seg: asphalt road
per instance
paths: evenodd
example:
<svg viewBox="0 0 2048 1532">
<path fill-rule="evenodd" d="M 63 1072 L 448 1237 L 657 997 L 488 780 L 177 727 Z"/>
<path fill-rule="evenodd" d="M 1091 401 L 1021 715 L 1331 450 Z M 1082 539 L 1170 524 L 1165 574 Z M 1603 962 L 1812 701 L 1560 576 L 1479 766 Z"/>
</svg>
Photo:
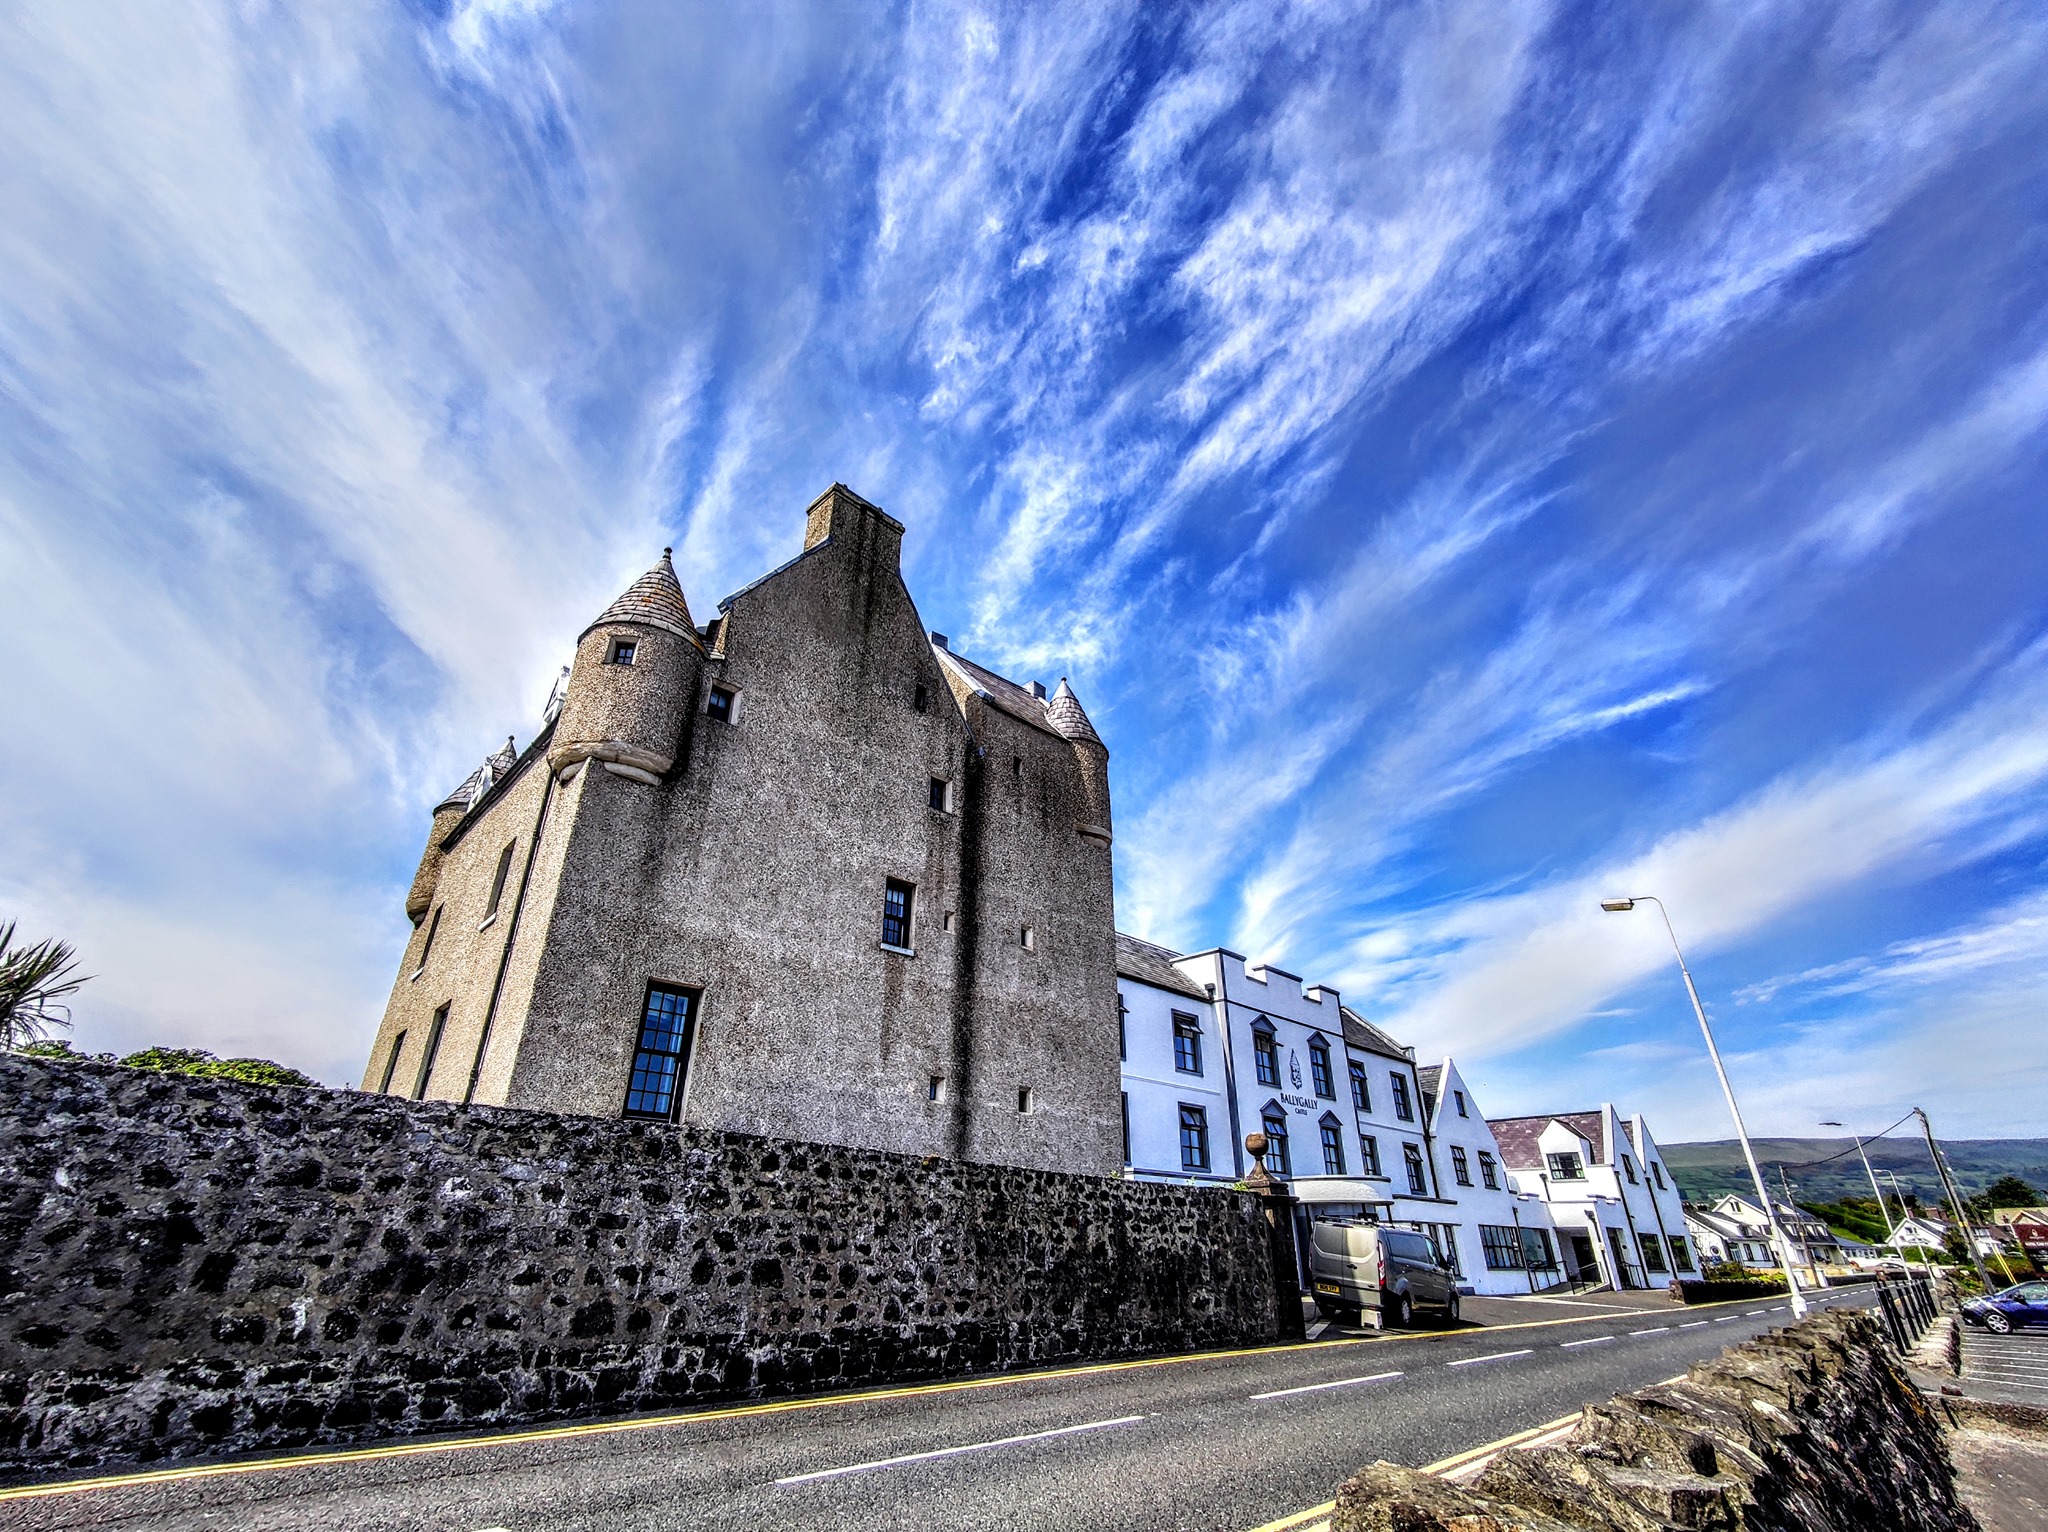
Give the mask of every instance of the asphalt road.
<svg viewBox="0 0 2048 1532">
<path fill-rule="evenodd" d="M 739 1408 L 642 1424 L 611 1422 L 579 1434 L 523 1432 L 483 1445 L 286 1466 L 245 1474 L 145 1482 L 56 1496 L 0 1499 L 0 1528 L 96 1527 L 550 1532 L 755 1527 L 786 1529 L 900 1528 L 1250 1529 L 1328 1499 L 1348 1473 L 1377 1458 L 1419 1466 L 1562 1416 L 1582 1404 L 1682 1373 L 1690 1363 L 1789 1319 L 1781 1304 L 1687 1309 L 1648 1299 L 1640 1312 L 1517 1305 L 1518 1324 L 1318 1342 L 1304 1347 L 1188 1358 Z M 1867 1303 L 1866 1291 L 1829 1294 L 1830 1303 Z"/>
</svg>

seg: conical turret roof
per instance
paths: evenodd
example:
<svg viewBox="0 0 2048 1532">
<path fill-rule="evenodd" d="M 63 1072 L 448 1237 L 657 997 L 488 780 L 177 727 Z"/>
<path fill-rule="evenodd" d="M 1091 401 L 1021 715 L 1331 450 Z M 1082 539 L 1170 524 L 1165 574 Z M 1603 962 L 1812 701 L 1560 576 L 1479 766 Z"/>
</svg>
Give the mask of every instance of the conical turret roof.
<svg viewBox="0 0 2048 1532">
<path fill-rule="evenodd" d="M 1102 742 L 1068 683 L 1063 676 L 1053 696 L 1046 705 L 1047 718 L 1056 731 L 1069 740 L 1089 742 L 1101 747 Z"/>
<path fill-rule="evenodd" d="M 660 561 L 624 591 L 599 618 L 583 631 L 587 633 L 595 628 L 615 623 L 635 623 L 665 629 L 696 643 L 700 640 L 671 560 L 672 549 L 664 548 Z"/>
</svg>

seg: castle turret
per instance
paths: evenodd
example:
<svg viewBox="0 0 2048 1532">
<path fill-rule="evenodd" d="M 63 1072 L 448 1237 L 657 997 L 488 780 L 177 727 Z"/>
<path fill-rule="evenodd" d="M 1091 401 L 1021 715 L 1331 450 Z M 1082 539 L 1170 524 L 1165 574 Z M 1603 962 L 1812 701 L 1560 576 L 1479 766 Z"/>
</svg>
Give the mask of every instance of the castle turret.
<svg viewBox="0 0 2048 1532">
<path fill-rule="evenodd" d="M 489 788 L 517 759 L 511 738 L 503 749 L 490 756 L 434 808 L 427 842 L 406 900 L 406 915 L 417 927 L 433 904 L 443 858 L 442 843 Z"/>
<path fill-rule="evenodd" d="M 1108 843 L 1111 839 L 1111 812 L 1107 771 L 1108 752 L 1064 676 L 1046 706 L 1048 721 L 1073 747 L 1081 766 L 1089 817 L 1079 828 L 1083 835 Z"/>
<path fill-rule="evenodd" d="M 549 754 L 549 766 L 558 773 L 570 772 L 592 759 L 621 777 L 653 784 L 671 769 L 701 682 L 705 652 L 671 562 L 671 550 L 665 548 L 660 562 L 637 580 L 580 636 Z"/>
</svg>

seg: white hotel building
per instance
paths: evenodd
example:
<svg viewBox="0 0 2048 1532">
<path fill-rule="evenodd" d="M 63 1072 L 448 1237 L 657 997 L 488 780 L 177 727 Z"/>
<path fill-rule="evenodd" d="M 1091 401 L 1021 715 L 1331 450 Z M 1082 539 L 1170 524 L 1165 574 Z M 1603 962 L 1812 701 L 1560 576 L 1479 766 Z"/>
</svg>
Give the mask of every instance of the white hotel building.
<svg viewBox="0 0 2048 1532">
<path fill-rule="evenodd" d="M 1237 1182 L 1251 1169 L 1242 1141 L 1252 1131 L 1266 1134 L 1268 1168 L 1286 1179 L 1300 1204 L 1302 1250 L 1310 1218 L 1358 1217 L 1415 1227 L 1432 1235 L 1469 1292 L 1527 1293 L 1565 1280 L 1541 1197 L 1515 1193 L 1488 1125 L 1452 1061 L 1419 1069 L 1413 1054 L 1342 1003 L 1338 992 L 1221 948 L 1187 955 L 1119 934 L 1118 957 L 1126 1173 L 1144 1178 Z"/>
</svg>

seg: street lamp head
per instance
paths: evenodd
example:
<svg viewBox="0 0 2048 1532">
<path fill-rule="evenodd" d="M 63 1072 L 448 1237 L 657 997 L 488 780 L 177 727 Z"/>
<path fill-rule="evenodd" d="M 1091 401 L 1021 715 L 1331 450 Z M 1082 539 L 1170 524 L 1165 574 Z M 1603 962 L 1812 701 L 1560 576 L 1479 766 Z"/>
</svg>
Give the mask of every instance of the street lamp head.
<svg viewBox="0 0 2048 1532">
<path fill-rule="evenodd" d="M 1633 909 L 1636 901 L 1632 898 L 1620 898 L 1618 899 L 1605 899 L 1601 901 L 1601 908 L 1608 912 L 1625 912 Z"/>
<path fill-rule="evenodd" d="M 1818 1125 L 1822 1126 L 1839 1127 L 1843 1126 L 1842 1122 L 1831 1120 L 1823 1120 Z"/>
</svg>

